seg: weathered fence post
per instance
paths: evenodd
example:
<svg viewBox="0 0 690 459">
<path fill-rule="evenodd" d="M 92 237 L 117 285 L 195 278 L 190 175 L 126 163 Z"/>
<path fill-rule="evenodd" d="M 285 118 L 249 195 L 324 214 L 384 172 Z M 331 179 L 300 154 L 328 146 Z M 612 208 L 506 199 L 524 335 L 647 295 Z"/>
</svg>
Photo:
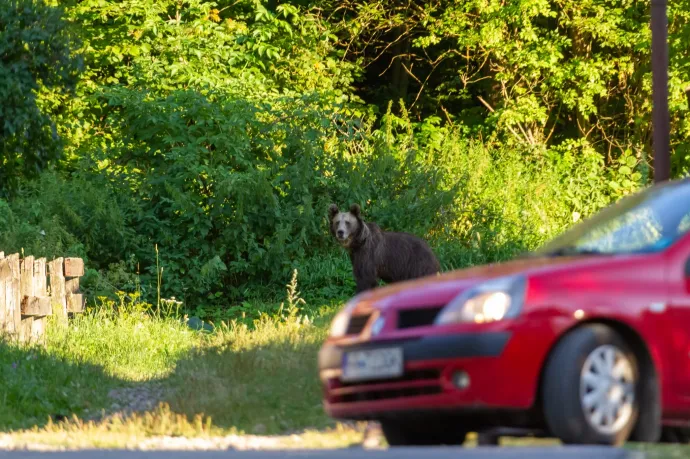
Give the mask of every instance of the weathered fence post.
<svg viewBox="0 0 690 459">
<path fill-rule="evenodd" d="M 19 253 L 6 256 L 0 251 L 0 337 L 8 337 L 26 343 L 45 343 L 46 317 L 52 314 L 56 314 L 58 324 L 67 325 L 69 314 L 83 312 L 84 308 L 84 297 L 79 291 L 79 279 L 84 273 L 84 264 L 81 258 L 59 258 L 48 263 L 45 258 L 35 259 L 31 255 L 20 260 Z M 50 270 L 47 276 L 46 267 Z"/>
<path fill-rule="evenodd" d="M 58 325 L 67 325 L 67 308 L 65 294 L 65 280 L 63 266 L 63 258 L 61 257 L 49 262 L 50 291 L 50 295 L 53 315 L 56 317 Z"/>
<path fill-rule="evenodd" d="M 80 285 L 80 277 L 84 275 L 84 264 L 82 258 L 65 258 L 64 263 L 64 271 L 66 296 L 67 310 L 68 313 L 79 313 L 83 311 L 83 297 L 81 293 L 79 293 Z"/>
<path fill-rule="evenodd" d="M 11 278 L 11 271 L 9 265 L 9 261 L 4 256 L 4 252 L 0 252 L 0 333 L 4 333 L 5 325 L 7 317 L 7 309 L 6 300 L 7 280 Z"/>
<path fill-rule="evenodd" d="M 46 282 L 45 259 L 34 260 L 34 257 L 26 257 L 22 262 L 22 266 L 21 289 L 22 293 L 21 302 L 21 314 L 22 324 L 20 337 L 23 342 L 43 342 L 44 337 L 45 323 L 44 317 L 51 314 L 51 300 L 46 294 Z"/>
<path fill-rule="evenodd" d="M 30 298 L 34 298 L 34 284 L 33 280 L 34 276 L 34 256 L 28 256 L 21 260 L 20 264 L 21 278 L 20 276 L 21 312 L 20 341 L 30 341 L 34 317 L 26 315 L 26 305 Z"/>
<path fill-rule="evenodd" d="M 47 294 L 47 284 L 46 261 L 45 257 L 34 261 L 33 292 L 35 297 L 41 298 L 44 306 L 41 310 L 42 315 L 38 315 L 34 318 L 32 326 L 31 335 L 32 339 L 43 344 L 45 341 L 46 317 L 52 314 L 52 308 L 51 301 Z"/>
<path fill-rule="evenodd" d="M 10 276 L 6 281 L 6 285 L 5 289 L 6 293 L 6 311 L 5 332 L 14 338 L 19 337 L 21 324 L 21 314 L 20 305 L 21 299 L 20 282 L 21 278 L 19 254 L 12 254 L 4 259 L 7 260 L 10 271 Z"/>
</svg>

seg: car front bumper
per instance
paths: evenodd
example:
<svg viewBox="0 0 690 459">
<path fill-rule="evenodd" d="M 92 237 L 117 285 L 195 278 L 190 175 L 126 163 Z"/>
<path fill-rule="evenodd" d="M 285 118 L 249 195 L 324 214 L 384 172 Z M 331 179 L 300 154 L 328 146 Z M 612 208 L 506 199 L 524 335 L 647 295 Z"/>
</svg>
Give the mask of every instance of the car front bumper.
<svg viewBox="0 0 690 459">
<path fill-rule="evenodd" d="M 391 415 L 429 411 L 448 410 L 457 412 L 492 409 L 520 410 L 529 408 L 532 403 L 538 370 L 534 371 L 530 365 L 521 366 L 519 362 L 530 362 L 519 350 L 521 338 L 508 331 L 435 335 L 397 341 L 384 340 L 367 342 L 346 346 L 342 346 L 326 342 L 319 353 L 319 369 L 324 395 L 324 409 L 329 416 L 340 419 L 376 419 Z M 340 380 L 342 356 L 347 351 L 379 348 L 397 346 L 403 348 L 404 374 L 400 378 L 352 383 L 344 383 Z M 460 372 L 464 372 L 470 382 L 464 387 L 458 383 Z"/>
</svg>

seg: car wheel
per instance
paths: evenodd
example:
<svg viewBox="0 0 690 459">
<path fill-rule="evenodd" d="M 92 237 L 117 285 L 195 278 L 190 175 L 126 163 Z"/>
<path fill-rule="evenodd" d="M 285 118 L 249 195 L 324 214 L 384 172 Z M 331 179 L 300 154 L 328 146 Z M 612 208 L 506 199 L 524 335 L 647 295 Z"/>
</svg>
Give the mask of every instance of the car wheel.
<svg viewBox="0 0 690 459">
<path fill-rule="evenodd" d="M 624 340 L 612 329 L 604 325 L 596 324 L 579 328 L 565 336 L 552 352 L 545 369 L 543 384 L 543 408 L 548 427 L 554 435 L 566 443 L 621 445 L 627 440 L 637 420 L 639 409 L 638 383 L 639 379 L 638 363 L 636 357 Z"/>
<path fill-rule="evenodd" d="M 425 446 L 448 445 L 462 445 L 465 440 L 467 432 L 451 422 L 446 424 L 436 423 L 430 423 L 422 421 L 416 422 L 406 422 L 387 420 L 382 420 L 380 423 L 383 434 L 389 446 L 393 447 L 400 446 Z"/>
</svg>

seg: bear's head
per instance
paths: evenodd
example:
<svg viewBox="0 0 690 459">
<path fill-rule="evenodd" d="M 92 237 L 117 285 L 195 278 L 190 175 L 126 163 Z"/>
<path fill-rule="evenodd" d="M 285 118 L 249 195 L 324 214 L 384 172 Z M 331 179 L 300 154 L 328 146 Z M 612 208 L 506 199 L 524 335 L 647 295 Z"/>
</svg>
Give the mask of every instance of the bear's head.
<svg viewBox="0 0 690 459">
<path fill-rule="evenodd" d="M 329 213 L 330 231 L 333 237 L 335 237 L 339 244 L 345 248 L 350 248 L 354 241 L 361 239 L 362 233 L 366 226 L 362 220 L 360 214 L 360 207 L 356 204 L 352 204 L 348 212 L 341 212 L 336 204 L 329 205 Z"/>
</svg>

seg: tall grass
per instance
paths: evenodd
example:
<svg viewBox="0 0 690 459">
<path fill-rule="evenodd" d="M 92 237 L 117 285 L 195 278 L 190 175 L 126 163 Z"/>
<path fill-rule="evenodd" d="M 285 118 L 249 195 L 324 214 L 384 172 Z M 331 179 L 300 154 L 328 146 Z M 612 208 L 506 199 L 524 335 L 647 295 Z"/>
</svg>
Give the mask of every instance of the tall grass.
<svg viewBox="0 0 690 459">
<path fill-rule="evenodd" d="M 52 327 L 49 332 L 47 342 L 49 352 L 56 356 L 102 367 L 107 376 L 133 382 L 165 377 L 169 375 L 178 360 L 196 346 L 202 345 L 204 337 L 186 326 L 180 316 L 175 314 L 174 304 L 170 301 L 162 301 L 163 306 L 170 305 L 164 310 L 142 302 L 137 294 L 121 294 L 118 302 L 105 299 L 100 299 L 100 305 L 88 309 L 87 313 L 75 315 L 69 327 Z"/>
</svg>

